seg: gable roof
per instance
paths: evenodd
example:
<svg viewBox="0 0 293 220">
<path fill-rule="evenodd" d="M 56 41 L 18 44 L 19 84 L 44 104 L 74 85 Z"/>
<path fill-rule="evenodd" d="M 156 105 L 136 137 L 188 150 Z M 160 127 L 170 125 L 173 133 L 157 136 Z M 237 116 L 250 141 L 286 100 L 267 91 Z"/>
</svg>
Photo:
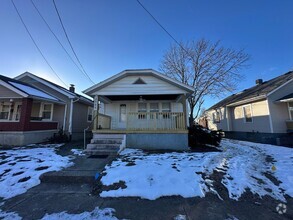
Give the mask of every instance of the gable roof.
<svg viewBox="0 0 293 220">
<path fill-rule="evenodd" d="M 262 84 L 256 85 L 250 88 L 246 89 L 241 92 L 232 95 L 224 99 L 212 106 L 206 111 L 217 108 L 235 104 L 241 102 L 243 102 L 251 100 L 257 100 L 265 98 L 280 87 L 289 81 L 293 81 L 293 71 L 291 71 L 284 74 L 270 80 L 263 82 Z"/>
<path fill-rule="evenodd" d="M 97 84 L 83 91 L 84 94 L 90 95 L 94 90 L 98 90 L 103 88 L 127 76 L 136 75 L 141 76 L 146 75 L 150 75 L 160 79 L 184 90 L 188 93 L 192 93 L 194 92 L 194 88 L 164 75 L 161 73 L 152 69 L 129 69 L 121 72 Z"/>
<path fill-rule="evenodd" d="M 14 78 L 17 79 L 19 79 L 18 80 L 26 76 L 30 77 L 39 82 L 47 86 L 64 95 L 68 97 L 69 98 L 76 98 L 87 103 L 92 104 L 93 102 L 92 100 L 86 97 L 74 92 L 72 92 L 65 88 L 52 82 L 40 77 L 33 74 L 29 72 L 24 72 L 24 73 Z"/>
<path fill-rule="evenodd" d="M 27 97 L 43 99 L 56 102 L 61 102 L 59 99 L 41 90 L 36 88 L 33 86 L 23 82 L 1 75 L 0 76 L 0 81 L 2 81 L 2 85 L 15 92 L 21 96 L 23 97 Z"/>
</svg>

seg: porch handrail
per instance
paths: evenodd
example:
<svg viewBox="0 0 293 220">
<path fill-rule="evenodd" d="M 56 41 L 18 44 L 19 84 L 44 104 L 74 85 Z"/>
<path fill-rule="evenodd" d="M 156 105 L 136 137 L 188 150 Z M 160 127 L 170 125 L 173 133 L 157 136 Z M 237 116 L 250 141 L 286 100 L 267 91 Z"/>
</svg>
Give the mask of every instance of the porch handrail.
<svg viewBox="0 0 293 220">
<path fill-rule="evenodd" d="M 127 130 L 184 130 L 186 129 L 185 120 L 185 116 L 184 112 L 129 112 L 127 115 L 127 124 L 126 126 Z"/>
</svg>

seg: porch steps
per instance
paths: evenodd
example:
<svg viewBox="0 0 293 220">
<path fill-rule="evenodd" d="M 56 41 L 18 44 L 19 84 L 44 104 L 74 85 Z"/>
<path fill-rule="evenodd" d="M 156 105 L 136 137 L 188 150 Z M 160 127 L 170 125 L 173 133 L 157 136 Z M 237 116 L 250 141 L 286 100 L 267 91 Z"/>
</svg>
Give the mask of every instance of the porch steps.
<svg viewBox="0 0 293 220">
<path fill-rule="evenodd" d="M 94 134 L 90 144 L 88 144 L 86 149 L 84 152 L 89 155 L 101 155 L 105 154 L 110 155 L 114 155 L 116 154 L 124 147 L 125 143 L 125 139 L 126 135 L 122 134 Z"/>
</svg>

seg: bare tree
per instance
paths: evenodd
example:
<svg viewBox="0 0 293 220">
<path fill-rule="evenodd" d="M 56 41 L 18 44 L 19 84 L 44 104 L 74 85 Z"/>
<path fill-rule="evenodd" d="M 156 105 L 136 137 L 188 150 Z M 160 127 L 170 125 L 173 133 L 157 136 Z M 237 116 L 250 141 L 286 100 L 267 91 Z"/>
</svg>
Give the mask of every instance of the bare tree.
<svg viewBox="0 0 293 220">
<path fill-rule="evenodd" d="M 238 51 L 230 48 L 226 48 L 220 45 L 220 42 L 213 43 L 202 38 L 201 40 L 171 45 L 164 55 L 159 69 L 166 75 L 190 86 L 194 87 L 194 95 L 188 99 L 191 112 L 190 115 L 190 121 L 192 121 L 198 117 L 206 96 L 221 97 L 227 92 L 231 92 L 235 90 L 238 82 L 241 80 L 242 76 L 239 71 L 245 67 L 247 62 L 249 59 L 249 55 L 242 50 Z"/>
</svg>

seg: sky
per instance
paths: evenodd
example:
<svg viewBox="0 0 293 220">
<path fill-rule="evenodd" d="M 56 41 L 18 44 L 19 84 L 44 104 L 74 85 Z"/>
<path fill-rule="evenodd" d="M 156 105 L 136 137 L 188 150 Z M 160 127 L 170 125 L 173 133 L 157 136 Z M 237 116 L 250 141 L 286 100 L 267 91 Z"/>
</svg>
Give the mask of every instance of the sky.
<svg viewBox="0 0 293 220">
<path fill-rule="evenodd" d="M 196 40 L 204 38 L 213 42 L 220 40 L 223 46 L 237 50 L 244 49 L 251 57 L 248 67 L 240 72 L 246 77 L 239 83 L 237 92 L 254 85 L 257 78 L 268 80 L 293 69 L 293 20 L 292 16 L 293 0 L 276 1 L 270 0 L 224 0 L 220 1 L 216 0 L 140 0 L 144 5 L 171 34 L 178 41 Z M 125 69 L 151 68 L 157 70 L 164 54 L 174 41 L 160 28 L 135 0 L 55 0 L 68 35 L 78 57 L 89 76 L 97 83 Z M 14 77 L 26 71 L 30 72 L 64 86 L 48 66 L 34 45 L 19 18 L 10 0 L 0 0 L 0 74 L 10 77 Z M 74 84 L 78 93 L 93 85 L 76 67 L 64 52 L 32 5 L 30 0 L 14 0 L 17 7 L 23 19 L 36 42 L 55 71 L 67 85 Z M 52 0 L 33 0 L 35 4 L 60 40 L 73 57 L 56 13 Z M 210 97 L 205 102 L 206 108 L 220 100 Z"/>
</svg>

